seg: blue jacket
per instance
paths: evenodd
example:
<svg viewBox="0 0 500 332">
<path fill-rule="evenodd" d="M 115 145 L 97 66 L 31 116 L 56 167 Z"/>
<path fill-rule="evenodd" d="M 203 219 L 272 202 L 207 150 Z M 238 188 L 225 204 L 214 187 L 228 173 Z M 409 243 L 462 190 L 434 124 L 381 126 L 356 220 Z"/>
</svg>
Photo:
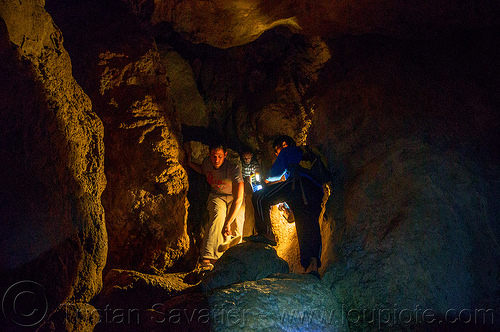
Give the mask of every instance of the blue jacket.
<svg viewBox="0 0 500 332">
<path fill-rule="evenodd" d="M 290 170 L 290 165 L 299 163 L 302 157 L 303 153 L 302 149 L 296 146 L 291 146 L 282 149 L 276 159 L 271 168 L 268 172 L 266 179 L 271 182 L 280 180 L 283 175 L 285 175 L 285 178 L 288 179 Z"/>
</svg>

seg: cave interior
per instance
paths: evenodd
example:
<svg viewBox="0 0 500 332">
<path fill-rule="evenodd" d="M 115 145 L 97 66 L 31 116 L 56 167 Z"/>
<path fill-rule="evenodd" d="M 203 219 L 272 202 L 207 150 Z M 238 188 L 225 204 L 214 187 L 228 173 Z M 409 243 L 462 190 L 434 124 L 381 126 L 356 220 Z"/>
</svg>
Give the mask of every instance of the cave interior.
<svg viewBox="0 0 500 332">
<path fill-rule="evenodd" d="M 493 0 L 393 1 L 219 0 L 108 0 L 0 0 L 0 118 L 1 187 L 0 295 L 2 299 L 1 328 L 10 331 L 500 331 L 500 60 L 500 2 Z M 198 259 L 208 220 L 206 205 L 209 187 L 204 177 L 187 167 L 185 145 L 190 144 L 191 158 L 199 163 L 208 155 L 208 142 L 217 137 L 227 141 L 229 160 L 239 164 L 241 151 L 251 148 L 265 173 L 274 161 L 273 139 L 282 134 L 292 136 L 299 145 L 309 144 L 321 152 L 333 177 L 320 219 L 322 245 L 320 279 L 303 272 L 292 211 L 273 206 L 270 212 L 278 246 L 244 242 L 223 253 L 210 273 L 199 270 Z M 245 224 L 251 233 L 254 209 L 247 194 Z"/>
</svg>

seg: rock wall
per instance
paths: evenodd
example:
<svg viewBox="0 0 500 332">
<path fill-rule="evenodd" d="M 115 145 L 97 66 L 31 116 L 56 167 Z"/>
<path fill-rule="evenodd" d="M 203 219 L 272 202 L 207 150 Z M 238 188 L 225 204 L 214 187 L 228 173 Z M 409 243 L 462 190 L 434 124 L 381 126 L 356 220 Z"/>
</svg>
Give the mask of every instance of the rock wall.
<svg viewBox="0 0 500 332">
<path fill-rule="evenodd" d="M 2 238 L 0 242 L 1 262 L 1 292 L 4 299 L 3 312 L 8 321 L 0 324 L 11 331 L 26 326 L 34 327 L 60 303 L 90 301 L 102 288 L 101 274 L 106 261 L 107 240 L 101 196 L 105 187 L 103 131 L 102 123 L 93 111 L 90 100 L 73 78 L 70 58 L 63 46 L 62 34 L 44 8 L 42 1 L 26 1 L 20 2 L 0 1 L 0 118 L 1 189 L 0 219 Z M 24 298 L 22 310 L 14 300 L 26 293 L 34 294 L 33 303 Z"/>
<path fill-rule="evenodd" d="M 188 202 L 186 198 L 188 185 L 186 172 L 179 162 L 183 157 L 179 142 L 180 138 L 180 125 L 178 115 L 173 105 L 168 79 L 169 74 L 161 62 L 159 53 L 154 40 L 123 7 L 118 1 L 100 5 L 90 2 L 68 5 L 55 2 L 48 9 L 59 24 L 68 41 L 67 47 L 75 63 L 75 75 L 91 98 L 96 112 L 103 121 L 105 133 L 104 142 L 106 147 L 105 168 L 108 184 L 103 196 L 103 205 L 106 211 L 106 223 L 109 239 L 109 248 L 107 269 L 118 268 L 154 273 L 164 272 L 180 264 L 189 249 L 189 239 L 186 232 L 186 223 Z"/>
<path fill-rule="evenodd" d="M 159 49 L 162 63 L 166 68 L 171 84 L 170 89 L 174 105 L 173 105 L 177 111 L 181 125 L 198 126 L 208 126 L 208 118 L 205 103 L 198 90 L 195 79 L 195 74 L 189 62 L 185 59 L 170 45 L 159 45 Z"/>
<path fill-rule="evenodd" d="M 280 132 L 296 137 L 299 142 L 304 142 L 311 124 L 312 112 L 311 107 L 304 98 L 305 92 L 312 82 L 316 81 L 321 67 L 329 60 L 331 55 L 327 46 L 321 38 L 309 38 L 301 36 L 294 36 L 284 29 L 278 29 L 264 33 L 260 39 L 250 44 L 226 50 L 222 50 L 203 45 L 182 45 L 180 54 L 188 59 L 192 65 L 199 64 L 199 74 L 197 78 L 198 89 L 205 99 L 208 116 L 208 127 L 226 139 L 230 147 L 238 151 L 244 146 L 252 147 L 256 152 L 260 153 L 265 166 L 269 166 L 274 155 L 270 141 Z M 172 37 L 166 41 L 175 45 L 180 43 Z"/>
<path fill-rule="evenodd" d="M 497 279 L 499 275 L 498 267 L 491 263 L 498 259 L 498 230 L 490 210 L 491 186 L 478 174 L 478 170 L 459 154 L 439 151 L 419 141 L 400 141 L 389 147 L 388 151 L 369 163 L 358 177 L 349 184 L 345 200 L 345 223 L 336 238 L 342 238 L 339 248 L 341 259 L 337 260 L 325 274 L 325 279 L 330 279 L 336 297 L 350 309 L 391 310 L 389 325 L 422 322 L 421 314 L 412 315 L 411 320 L 402 317 L 400 313 L 408 310 L 428 310 L 441 318 L 452 309 L 457 316 L 461 310 L 494 309 L 499 305 L 494 295 L 498 292 Z M 360 321 L 356 328 L 368 328 Z"/>
<path fill-rule="evenodd" d="M 457 317 L 464 310 L 488 310 L 485 328 L 491 328 L 491 313 L 498 308 L 498 280 L 500 273 L 497 265 L 499 248 L 498 205 L 495 198 L 498 194 L 497 174 L 498 144 L 494 138 L 499 118 L 494 114 L 498 99 L 491 87 L 498 86 L 498 70 L 492 67 L 496 52 L 492 47 L 496 39 L 486 31 L 479 31 L 432 42 L 400 41 L 372 36 L 340 39 L 328 44 L 337 54 L 320 77 L 323 86 L 315 92 L 316 111 L 308 138 L 310 142 L 320 146 L 328 157 L 336 180 L 326 215 L 329 220 L 323 224 L 323 235 L 332 234 L 323 251 L 323 259 L 329 261 L 323 280 L 329 280 L 336 298 L 350 310 L 374 310 L 385 315 L 382 322 L 383 327 L 396 329 L 421 324 L 429 328 L 430 320 L 445 322 L 445 315 L 449 312 L 448 321 L 463 322 L 467 317 Z M 352 329 L 377 330 L 377 323 L 354 319 L 349 323 Z M 427 308 L 433 315 L 425 321 L 421 313 Z M 420 313 L 407 316 L 408 309 Z"/>
<path fill-rule="evenodd" d="M 295 0 L 280 1 L 276 0 L 237 0 L 229 2 L 223 0 L 205 1 L 165 1 L 124 0 L 143 20 L 154 26 L 168 21 L 177 32 L 196 43 L 205 43 L 220 48 L 228 48 L 249 43 L 257 39 L 264 32 L 278 26 L 285 27 L 291 31 L 312 36 L 320 36 L 329 38 L 344 34 L 354 35 L 370 33 L 375 33 L 403 38 L 418 38 L 441 35 L 455 29 L 492 26 L 499 23 L 500 5 L 493 0 L 479 2 L 471 0 L 454 1 L 450 0 L 436 2 L 431 0 L 397 2 L 382 0 L 368 2 L 359 0 L 343 1 L 318 0 L 313 3 L 307 1 Z"/>
</svg>

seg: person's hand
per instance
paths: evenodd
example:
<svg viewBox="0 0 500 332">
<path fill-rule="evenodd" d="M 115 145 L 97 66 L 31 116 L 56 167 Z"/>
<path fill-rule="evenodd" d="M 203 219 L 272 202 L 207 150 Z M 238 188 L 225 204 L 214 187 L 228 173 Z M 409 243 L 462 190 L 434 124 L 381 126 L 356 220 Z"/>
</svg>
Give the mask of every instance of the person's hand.
<svg viewBox="0 0 500 332">
<path fill-rule="evenodd" d="M 224 227 L 223 226 L 223 231 L 222 231 L 224 238 L 224 240 L 229 236 L 231 235 L 231 224 L 233 223 L 226 223 Z"/>
</svg>

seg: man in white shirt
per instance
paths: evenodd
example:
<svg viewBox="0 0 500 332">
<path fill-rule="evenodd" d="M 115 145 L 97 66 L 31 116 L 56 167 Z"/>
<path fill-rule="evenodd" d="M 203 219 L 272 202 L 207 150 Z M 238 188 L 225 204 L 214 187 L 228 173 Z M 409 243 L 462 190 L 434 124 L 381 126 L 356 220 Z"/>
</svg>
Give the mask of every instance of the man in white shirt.
<svg viewBox="0 0 500 332">
<path fill-rule="evenodd" d="M 187 162 L 190 167 L 197 172 L 204 175 L 211 188 L 207 203 L 207 209 L 209 213 L 209 223 L 200 252 L 201 266 L 211 268 L 213 263 L 221 256 L 223 252 L 228 246 L 224 241 L 229 240 L 232 245 L 241 241 L 241 235 L 243 231 L 244 215 L 244 184 L 240 167 L 226 159 L 227 155 L 227 149 L 224 143 L 220 142 L 216 142 L 209 145 L 210 156 L 205 158 L 201 165 L 193 163 L 191 159 L 191 154 L 188 147 L 187 156 Z"/>
</svg>

